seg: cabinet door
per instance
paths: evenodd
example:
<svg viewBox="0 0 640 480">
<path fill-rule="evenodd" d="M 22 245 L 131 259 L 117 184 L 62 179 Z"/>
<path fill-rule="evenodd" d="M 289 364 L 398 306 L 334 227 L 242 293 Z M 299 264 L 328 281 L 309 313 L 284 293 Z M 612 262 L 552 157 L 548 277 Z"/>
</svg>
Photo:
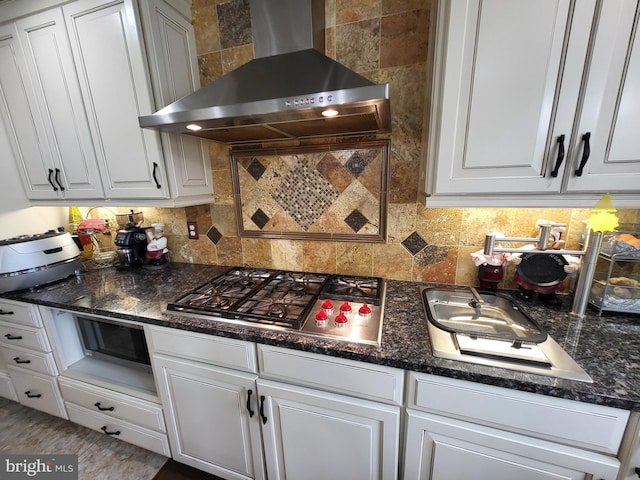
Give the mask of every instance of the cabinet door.
<svg viewBox="0 0 640 480">
<path fill-rule="evenodd" d="M 153 354 L 153 365 L 166 417 L 173 458 L 181 462 L 225 478 L 243 479 L 264 478 L 260 431 L 257 409 L 255 380 L 258 376 Z"/>
<path fill-rule="evenodd" d="M 303 478 L 307 480 L 346 479 L 354 480 L 389 479 L 397 478 L 400 408 L 359 399 L 258 379 L 258 390 L 260 395 L 264 448 L 268 475 L 270 479 L 298 479 Z"/>
<path fill-rule="evenodd" d="M 577 2 L 573 11 L 569 0 L 528 1 L 490 0 L 467 0 L 441 3 L 434 89 L 436 98 L 432 117 L 429 166 L 432 174 L 430 190 L 433 194 L 555 192 L 561 191 L 564 165 L 560 165 L 556 176 L 552 175 L 560 149 L 559 138 L 564 134 L 563 149 L 568 149 L 575 112 L 595 1 Z"/>
<path fill-rule="evenodd" d="M 61 197 L 67 199 L 76 199 L 103 198 L 103 193 L 95 153 L 63 19 L 61 10 L 57 8 L 18 20 L 16 24 L 38 104 L 38 109 L 43 119 L 52 157 L 52 165 L 25 164 L 27 176 L 30 180 L 28 195 L 33 199 Z M 49 183 L 52 179 L 59 191 L 55 192 Z M 49 172 L 52 168 L 54 172 L 52 177 Z"/>
<path fill-rule="evenodd" d="M 153 113 L 154 108 L 140 28 L 136 13 L 137 3 L 131 0 L 111 2 L 101 0 L 78 0 L 64 6 L 63 10 L 69 33 L 74 60 L 79 74 L 84 103 L 88 113 L 93 137 L 97 146 L 105 196 L 114 199 L 124 198 L 131 199 L 139 198 L 154 199 L 167 198 L 169 190 L 167 183 L 159 134 L 139 128 L 137 116 Z"/>
<path fill-rule="evenodd" d="M 182 12 L 189 15 L 189 20 L 163 0 L 150 0 L 141 4 L 143 25 L 147 48 L 156 105 L 159 109 L 185 96 L 200 87 L 199 74 L 193 26 L 190 22 L 190 12 Z M 171 183 L 172 198 L 191 197 L 200 195 L 211 197 L 213 191 L 210 160 L 206 142 L 193 137 L 163 133 L 161 135 L 169 179 Z"/>
<path fill-rule="evenodd" d="M 0 112 L 3 116 L 3 120 L 18 168 L 23 181 L 27 197 L 32 198 L 59 198 L 59 192 L 54 191 L 49 172 L 53 175 L 53 166 L 52 154 L 45 131 L 45 125 L 38 109 L 35 95 L 20 43 L 15 24 L 0 25 Z"/>
<path fill-rule="evenodd" d="M 570 174 L 567 190 L 571 191 L 620 192 L 640 192 L 640 143 L 637 138 L 640 121 L 640 36 L 637 31 L 640 18 L 640 2 L 636 0 L 622 0 L 615 2 L 602 2 L 584 93 L 584 99 L 575 139 L 576 147 L 571 155 Z M 584 134 L 589 134 L 590 152 L 580 176 L 575 172 L 579 168 L 585 152 Z"/>
<path fill-rule="evenodd" d="M 619 467 L 618 460 L 604 455 L 531 438 L 469 423 L 414 411 L 408 409 L 406 430 L 403 478 L 407 480 L 425 479 L 440 480 L 471 478 L 478 480 L 545 480 L 597 478 L 607 480 L 615 480 Z"/>
</svg>

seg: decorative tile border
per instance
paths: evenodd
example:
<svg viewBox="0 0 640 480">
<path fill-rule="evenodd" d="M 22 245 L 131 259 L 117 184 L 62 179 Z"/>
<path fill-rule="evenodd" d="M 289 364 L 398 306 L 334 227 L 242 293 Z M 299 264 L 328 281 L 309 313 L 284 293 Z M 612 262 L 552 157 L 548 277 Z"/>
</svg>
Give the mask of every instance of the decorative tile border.
<svg viewBox="0 0 640 480">
<path fill-rule="evenodd" d="M 388 188 L 389 140 L 253 150 L 239 149 L 231 151 L 232 178 L 239 233 L 244 237 L 279 238 L 384 243 L 386 239 Z"/>
</svg>

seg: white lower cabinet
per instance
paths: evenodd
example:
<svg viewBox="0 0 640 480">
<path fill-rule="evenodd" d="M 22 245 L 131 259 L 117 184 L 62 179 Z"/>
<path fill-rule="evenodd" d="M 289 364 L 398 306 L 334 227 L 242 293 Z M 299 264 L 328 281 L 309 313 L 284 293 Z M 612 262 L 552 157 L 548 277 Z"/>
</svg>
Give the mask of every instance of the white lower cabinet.
<svg viewBox="0 0 640 480">
<path fill-rule="evenodd" d="M 136 424 L 122 421 L 108 415 L 103 414 L 69 403 L 66 404 L 69 415 L 69 420 L 75 423 L 100 432 L 126 442 L 154 452 L 162 455 L 169 456 L 170 452 L 169 446 L 166 435 L 140 426 Z"/>
<path fill-rule="evenodd" d="M 400 370 L 320 355 L 260 345 L 241 341 L 152 326 L 147 329 L 153 367 L 165 412 L 173 456 L 176 460 L 227 479 L 319 479 L 336 478 L 372 480 L 397 479 L 399 460 L 400 421 L 404 373 Z"/>
<path fill-rule="evenodd" d="M 599 454 L 471 423 L 416 411 L 408 410 L 407 415 L 404 469 L 404 479 L 423 479 L 444 480 L 470 478 L 477 480 L 509 480 L 606 479 L 615 480 L 620 463 L 614 458 Z"/>
<path fill-rule="evenodd" d="M 394 479 L 398 477 L 399 457 L 400 421 L 404 382 L 404 372 L 398 369 L 322 355 L 263 345 L 257 345 L 260 371 L 258 386 L 266 467 L 268 479 L 325 479 L 329 478 L 360 479 Z"/>
<path fill-rule="evenodd" d="M 16 401 L 18 400 L 17 395 L 14 388 L 8 373 L 0 371 L 0 397 L 8 398 L 8 399 Z"/>
<path fill-rule="evenodd" d="M 479 480 L 616 479 L 621 464 L 616 457 L 630 412 L 616 409 L 549 397 L 442 377 L 409 373 L 403 475 L 404 480 L 424 479 L 445 480 L 472 477 Z"/>
<path fill-rule="evenodd" d="M 259 422 L 254 401 L 256 389 L 255 382 L 257 375 L 154 354 L 153 363 L 159 387 L 159 392 L 166 410 L 169 434 L 174 459 L 199 469 L 225 478 L 236 479 L 264 478 Z"/>
<path fill-rule="evenodd" d="M 18 397 L 18 401 L 23 405 L 32 408 L 66 419 L 68 418 L 60 391 L 55 377 L 32 372 L 25 369 L 9 366 L 10 376 Z"/>
<path fill-rule="evenodd" d="M 266 380 L 259 380 L 260 411 L 268 479 L 304 479 L 308 480 L 341 479 L 397 479 L 400 408 L 369 401 Z"/>
<path fill-rule="evenodd" d="M 130 443 L 166 456 L 170 456 L 170 450 L 161 405 L 139 398 L 66 377 L 59 377 L 59 386 L 71 421 L 126 442 Z"/>
<path fill-rule="evenodd" d="M 2 299 L 0 303 L 0 311 L 2 315 L 0 322 L 0 354 L 6 367 L 8 378 L 0 371 L 0 394 L 16 400 L 26 406 L 66 419 L 68 418 L 64 403 L 57 382 L 58 372 L 52 353 L 52 349 L 42 322 L 38 309 L 33 305 Z"/>
<path fill-rule="evenodd" d="M 17 401 L 17 396 L 7 370 L 6 365 L 4 358 L 4 349 L 7 348 L 0 345 L 0 397 L 7 398 L 11 400 Z M 0 308 L 0 312 L 2 311 Z"/>
</svg>

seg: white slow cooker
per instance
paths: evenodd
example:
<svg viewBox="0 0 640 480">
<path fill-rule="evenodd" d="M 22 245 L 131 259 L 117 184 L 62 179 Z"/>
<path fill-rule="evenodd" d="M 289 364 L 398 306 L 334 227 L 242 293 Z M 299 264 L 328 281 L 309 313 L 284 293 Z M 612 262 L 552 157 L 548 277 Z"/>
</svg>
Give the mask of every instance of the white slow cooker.
<svg viewBox="0 0 640 480">
<path fill-rule="evenodd" d="M 0 241 L 0 293 L 26 289 L 60 280 L 76 273 L 81 268 L 80 250 L 69 233 L 51 231 L 41 234 L 20 236 Z"/>
</svg>

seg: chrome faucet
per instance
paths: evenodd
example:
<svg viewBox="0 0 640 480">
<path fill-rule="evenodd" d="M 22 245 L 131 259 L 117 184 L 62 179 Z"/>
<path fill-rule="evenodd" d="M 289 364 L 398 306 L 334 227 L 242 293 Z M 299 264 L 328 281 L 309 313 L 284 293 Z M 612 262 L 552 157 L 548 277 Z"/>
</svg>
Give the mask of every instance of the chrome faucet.
<svg viewBox="0 0 640 480">
<path fill-rule="evenodd" d="M 485 304 L 485 302 L 475 287 L 471 286 L 469 288 L 474 298 L 469 302 L 469 306 L 470 306 L 475 309 L 479 309 L 481 306 Z"/>
<path fill-rule="evenodd" d="M 572 317 L 584 318 L 588 301 L 589 294 L 594 275 L 602 239 L 602 232 L 595 232 L 588 228 L 583 250 L 549 250 L 547 247 L 552 229 L 566 226 L 566 224 L 547 223 L 539 225 L 540 233 L 539 238 L 498 237 L 494 234 L 488 234 L 485 239 L 484 254 L 489 255 L 496 253 L 531 253 L 571 255 L 582 257 L 578 277 L 574 289 L 574 296 L 570 312 Z M 537 243 L 537 248 L 533 249 L 504 248 L 495 246 L 497 242 L 510 242 Z"/>
</svg>

